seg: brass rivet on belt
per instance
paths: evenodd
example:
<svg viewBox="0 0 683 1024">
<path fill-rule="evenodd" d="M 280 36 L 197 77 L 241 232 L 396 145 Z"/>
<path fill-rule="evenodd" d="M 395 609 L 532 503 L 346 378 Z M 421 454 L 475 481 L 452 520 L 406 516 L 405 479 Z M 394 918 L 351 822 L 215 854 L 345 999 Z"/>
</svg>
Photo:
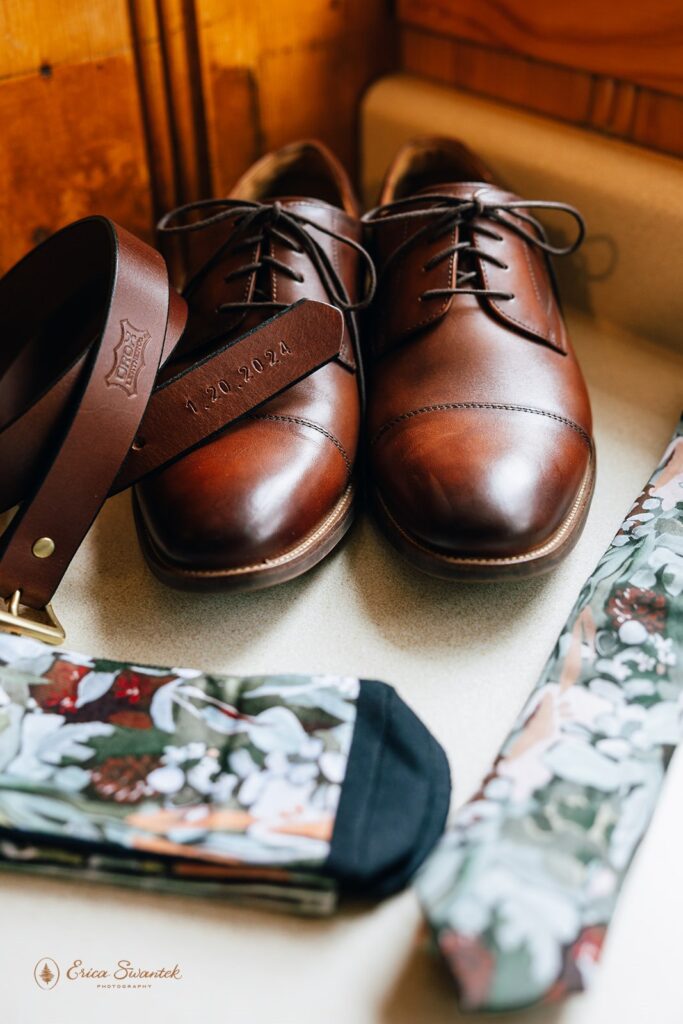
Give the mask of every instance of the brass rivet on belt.
<svg viewBox="0 0 683 1024">
<path fill-rule="evenodd" d="M 41 537 L 34 542 L 32 549 L 33 555 L 38 558 L 47 558 L 51 556 L 55 549 L 55 544 L 51 537 Z"/>
</svg>

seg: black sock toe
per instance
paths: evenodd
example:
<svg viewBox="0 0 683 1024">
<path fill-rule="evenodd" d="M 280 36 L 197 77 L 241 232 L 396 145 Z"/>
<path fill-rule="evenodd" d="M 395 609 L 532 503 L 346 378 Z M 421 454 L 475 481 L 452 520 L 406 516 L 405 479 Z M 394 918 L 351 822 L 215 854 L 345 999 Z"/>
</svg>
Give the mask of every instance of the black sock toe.
<svg viewBox="0 0 683 1024">
<path fill-rule="evenodd" d="M 358 701 L 358 713 L 330 851 L 324 870 L 337 879 L 343 892 L 360 895 L 385 896 L 397 891 L 406 885 L 442 834 L 448 812 L 451 789 L 449 767 L 444 751 L 428 730 L 392 688 L 384 683 L 363 680 Z"/>
</svg>

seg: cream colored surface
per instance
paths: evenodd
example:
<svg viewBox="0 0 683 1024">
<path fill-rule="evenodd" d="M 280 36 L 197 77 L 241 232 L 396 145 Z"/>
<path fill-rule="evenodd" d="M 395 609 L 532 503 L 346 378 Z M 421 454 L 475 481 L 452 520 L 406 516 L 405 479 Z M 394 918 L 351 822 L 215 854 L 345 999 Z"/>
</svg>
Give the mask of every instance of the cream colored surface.
<svg viewBox="0 0 683 1024">
<path fill-rule="evenodd" d="M 503 585 L 464 586 L 433 581 L 406 568 L 363 518 L 343 549 L 307 577 L 263 593 L 240 597 L 186 595 L 163 589 L 144 568 L 134 535 L 128 495 L 111 500 L 99 517 L 57 595 L 55 606 L 67 629 L 71 647 L 114 657 L 243 673 L 277 671 L 340 672 L 382 678 L 395 684 L 442 741 L 452 762 L 456 804 L 474 792 L 545 661 L 580 588 L 663 451 L 683 404 L 683 357 L 585 314 L 573 313 L 569 324 L 589 380 L 594 407 L 599 458 L 597 491 L 586 530 L 574 553 L 546 579 Z M 351 907 L 330 921 L 305 921 L 198 900 L 138 894 L 101 886 L 30 880 L 0 873 L 0 1014 L 6 1024 L 162 1024 L 182 1024 L 215 1018 L 227 1024 L 440 1024 L 459 1020 L 446 972 L 428 950 L 414 895 L 409 892 L 373 908 Z M 681 1024 L 680 952 L 683 940 L 683 824 L 680 810 L 683 787 L 683 759 L 675 760 L 653 825 L 631 873 L 593 990 L 561 1007 L 508 1016 L 511 1024 Z M 77 958 L 94 967 L 109 967 L 121 958 L 145 967 L 179 964 L 184 978 L 138 991 L 97 990 L 95 981 L 62 981 L 50 992 L 38 990 L 31 976 L 35 962 L 48 955 L 64 968 Z M 368 109 L 366 132 L 379 141 L 390 128 Z"/>
<path fill-rule="evenodd" d="M 675 347 L 682 343 L 683 301 L 681 262 L 683 251 L 683 161 L 585 131 L 407 75 L 396 75 L 379 80 L 365 96 L 362 124 L 365 159 L 364 181 L 367 198 L 374 203 L 386 167 L 401 143 L 415 135 L 442 134 L 460 138 L 477 151 L 506 185 L 526 198 L 558 200 L 574 204 L 582 211 L 588 226 L 588 240 L 573 258 L 557 262 L 564 299 L 594 314 L 603 315 L 631 330 Z M 542 219 L 559 231 L 566 230 L 565 217 Z"/>
<path fill-rule="evenodd" d="M 457 803 L 475 789 L 538 675 L 580 587 L 665 447 L 681 406 L 682 357 L 574 315 L 571 328 L 591 385 L 599 454 L 598 487 L 586 531 L 574 553 L 551 577 L 508 585 L 458 586 L 423 578 L 403 566 L 364 519 L 342 551 L 305 578 L 269 591 L 239 598 L 184 595 L 166 590 L 146 572 L 134 536 L 128 496 L 117 497 L 104 508 L 54 602 L 75 648 L 121 658 L 240 672 L 295 671 L 356 673 L 393 682 L 444 743 L 451 761 Z M 80 1024 L 94 1017 L 100 1022 L 193 1022 L 210 1008 L 229 1024 L 434 1024 L 458 1019 L 445 973 L 427 952 L 413 895 L 407 894 L 374 908 L 349 910 L 329 922 L 307 922 L 195 900 L 136 894 L 99 886 L 24 880 L 0 874 L 2 1018 L 8 1024 Z M 679 973 L 683 925 L 682 761 L 674 766 L 654 826 L 632 872 L 592 994 L 559 1009 L 510 1019 L 573 1024 L 641 1024 L 647 1014 L 661 1024 L 681 1024 L 683 1010 Z M 97 967 L 125 958 L 146 966 L 180 962 L 184 980 L 157 983 L 151 991 L 98 991 L 95 981 L 62 982 L 50 993 L 38 990 L 31 975 L 39 957 L 52 955 L 63 968 L 75 958 Z"/>
</svg>

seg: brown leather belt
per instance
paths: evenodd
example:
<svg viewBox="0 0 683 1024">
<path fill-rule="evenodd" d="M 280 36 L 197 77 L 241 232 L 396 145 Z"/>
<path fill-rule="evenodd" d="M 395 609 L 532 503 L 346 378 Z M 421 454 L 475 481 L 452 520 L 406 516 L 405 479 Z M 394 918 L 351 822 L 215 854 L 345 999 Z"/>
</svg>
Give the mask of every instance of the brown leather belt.
<svg viewBox="0 0 683 1024">
<path fill-rule="evenodd" d="M 63 229 L 25 257 L 0 282 L 0 324 L 4 335 L 0 358 L 0 510 L 19 506 L 0 541 L 0 605 L 0 628 L 59 644 L 65 633 L 51 609 L 50 601 L 75 553 L 105 499 L 186 452 L 339 354 L 343 336 L 343 313 L 331 305 L 304 299 L 260 326 L 174 375 L 167 369 L 162 382 L 156 381 L 159 370 L 167 364 L 184 330 L 188 307 L 170 285 L 162 255 L 104 217 L 91 217 Z"/>
</svg>

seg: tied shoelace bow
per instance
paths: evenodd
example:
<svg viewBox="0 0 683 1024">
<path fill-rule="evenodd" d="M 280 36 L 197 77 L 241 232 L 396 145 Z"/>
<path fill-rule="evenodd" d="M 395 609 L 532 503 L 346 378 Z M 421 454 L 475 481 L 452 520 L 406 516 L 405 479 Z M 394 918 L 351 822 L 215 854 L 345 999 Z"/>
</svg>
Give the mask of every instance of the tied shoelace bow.
<svg viewBox="0 0 683 1024">
<path fill-rule="evenodd" d="M 467 224 L 471 237 L 444 248 L 429 259 L 423 268 L 428 271 L 455 254 L 470 254 L 501 269 L 508 269 L 508 265 L 496 257 L 477 248 L 475 235 L 479 234 L 500 242 L 505 240 L 495 229 L 476 222 L 481 219 L 503 226 L 527 243 L 548 255 L 561 256 L 569 255 L 578 249 L 585 237 L 585 223 L 579 211 L 567 204 L 543 200 L 499 202 L 489 203 L 478 197 L 468 200 L 445 194 L 434 193 L 430 195 L 406 197 L 376 208 L 365 215 L 363 222 L 371 229 L 390 223 L 395 224 L 428 218 L 428 222 L 406 239 L 393 251 L 384 265 L 376 287 L 381 285 L 389 270 L 403 254 L 421 241 L 432 243 L 455 228 Z M 420 294 L 419 301 L 462 294 L 480 296 L 506 301 L 515 298 L 513 293 L 480 287 L 463 287 L 480 279 L 478 269 L 456 269 L 456 287 L 428 289 Z M 541 209 L 566 213 L 576 221 L 578 229 L 576 238 L 566 247 L 557 247 L 551 244 L 542 223 L 522 209 Z M 420 209 L 404 209 L 417 202 L 430 205 L 426 208 L 422 204 Z M 532 229 L 525 230 L 524 223 Z"/>
<path fill-rule="evenodd" d="M 234 230 L 227 240 L 188 283 L 184 293 L 187 297 L 226 254 L 254 248 L 274 239 L 293 252 L 306 254 L 316 270 L 332 304 L 347 314 L 362 310 L 371 303 L 376 287 L 376 275 L 373 261 L 362 245 L 350 238 L 282 206 L 279 201 L 268 203 L 226 199 L 212 199 L 193 202 L 177 208 L 164 216 L 156 227 L 161 234 L 181 234 L 201 231 L 227 220 L 234 219 Z M 322 247 L 309 232 L 308 227 L 319 231 L 356 251 L 364 262 L 367 272 L 365 293 L 358 301 L 352 302 L 343 281 Z M 260 252 L 258 259 L 246 263 L 227 274 L 224 279 L 226 283 L 253 274 L 269 267 L 300 283 L 304 282 L 304 276 L 268 251 Z M 217 314 L 258 308 L 275 311 L 288 308 L 289 303 L 263 297 L 223 303 L 216 308 Z M 187 223 L 175 223 L 191 214 L 212 209 L 218 212 Z M 347 318 L 356 347 L 357 343 L 356 330 L 351 318 Z"/>
</svg>

